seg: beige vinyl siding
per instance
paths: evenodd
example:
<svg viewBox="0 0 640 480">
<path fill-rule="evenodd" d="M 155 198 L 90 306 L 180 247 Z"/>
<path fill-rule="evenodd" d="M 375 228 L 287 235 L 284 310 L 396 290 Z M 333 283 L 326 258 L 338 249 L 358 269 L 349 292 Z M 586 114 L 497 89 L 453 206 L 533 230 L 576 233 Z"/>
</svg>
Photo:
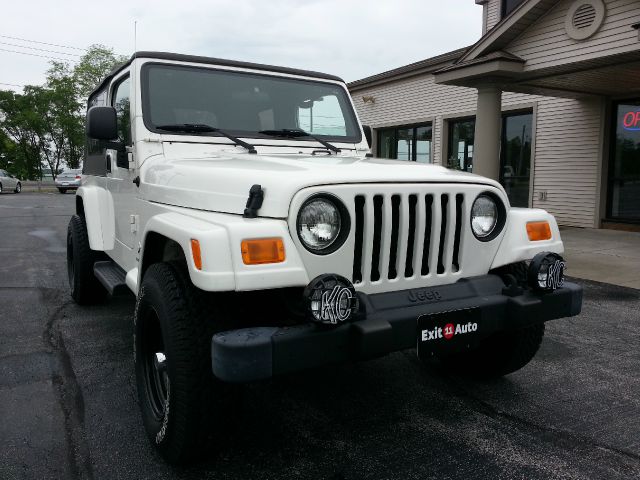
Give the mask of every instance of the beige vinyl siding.
<svg viewBox="0 0 640 480">
<path fill-rule="evenodd" d="M 561 225 L 584 227 L 597 227 L 596 206 L 599 201 L 598 197 L 602 134 L 602 100 L 596 98 L 576 100 L 545 97 L 538 103 L 536 124 L 535 171 L 533 190 L 533 206 L 545 209 L 552 213 Z M 539 194 L 544 191 L 548 192 L 546 201 L 539 200 Z"/>
<path fill-rule="evenodd" d="M 353 97 L 361 122 L 367 124 L 376 129 L 381 127 L 414 124 L 432 120 L 433 128 L 433 138 L 432 157 L 435 163 L 441 164 L 442 148 L 441 144 L 443 115 L 468 115 L 476 109 L 476 94 L 474 89 L 436 84 L 432 75 L 422 75 L 407 80 L 385 84 L 381 86 L 363 90 L 358 90 Z M 362 96 L 375 96 L 375 104 L 364 104 Z"/>
<path fill-rule="evenodd" d="M 533 156 L 534 179 L 531 186 L 533 190 L 533 207 L 544 209 L 555 215 L 560 224 L 583 227 L 596 227 L 596 207 L 599 177 L 599 166 L 601 134 L 601 101 L 562 99 L 504 92 L 502 98 L 503 111 L 519 107 L 532 107 L 536 104 L 536 135 Z M 475 114 L 477 98 L 476 89 L 436 84 L 432 75 L 427 74 L 358 91 L 352 94 L 361 122 L 377 129 L 384 127 L 406 125 L 431 121 L 433 126 L 432 158 L 436 164 L 442 164 L 443 152 L 443 130 L 448 119 Z M 362 96 L 373 96 L 376 103 L 363 103 Z M 547 191 L 547 201 L 538 200 L 541 191 Z"/>
<path fill-rule="evenodd" d="M 562 0 L 530 28 L 526 30 L 507 47 L 508 51 L 526 60 L 525 71 L 535 70 L 579 61 L 595 59 L 605 55 L 612 55 L 639 50 L 638 32 L 632 29 L 631 25 L 640 21 L 640 11 L 637 0 L 606 0 L 606 14 L 604 22 L 599 31 L 589 39 L 579 41 L 571 39 L 565 31 L 565 18 L 573 0 Z"/>
<path fill-rule="evenodd" d="M 487 10 L 487 30 L 491 29 L 500 21 L 501 11 L 501 0 L 489 0 L 486 6 Z"/>
</svg>

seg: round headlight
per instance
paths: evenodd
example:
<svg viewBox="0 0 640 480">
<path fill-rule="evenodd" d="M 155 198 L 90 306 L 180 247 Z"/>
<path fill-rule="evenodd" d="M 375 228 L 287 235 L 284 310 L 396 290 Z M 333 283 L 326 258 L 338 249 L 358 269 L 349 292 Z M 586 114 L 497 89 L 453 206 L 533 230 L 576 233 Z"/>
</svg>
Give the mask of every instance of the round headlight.
<svg viewBox="0 0 640 480">
<path fill-rule="evenodd" d="M 311 199 L 304 204 L 300 210 L 297 223 L 298 235 L 305 247 L 314 252 L 321 252 L 332 246 L 337 240 L 341 230 L 343 220 L 338 206 L 332 201 L 325 197 L 317 197 Z"/>
<path fill-rule="evenodd" d="M 471 225 L 474 235 L 480 239 L 485 239 L 491 235 L 494 231 L 498 222 L 498 207 L 495 200 L 489 196 L 484 194 L 477 197 L 472 206 L 471 213 Z"/>
</svg>

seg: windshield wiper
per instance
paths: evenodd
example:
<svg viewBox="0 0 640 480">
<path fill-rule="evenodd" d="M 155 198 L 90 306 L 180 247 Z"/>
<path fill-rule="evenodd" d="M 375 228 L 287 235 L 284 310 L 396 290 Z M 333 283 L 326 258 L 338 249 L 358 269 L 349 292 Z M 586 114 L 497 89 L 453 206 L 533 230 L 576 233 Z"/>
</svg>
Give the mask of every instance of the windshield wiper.
<svg viewBox="0 0 640 480">
<path fill-rule="evenodd" d="M 308 137 L 322 144 L 326 148 L 336 153 L 340 153 L 342 150 L 329 143 L 303 130 L 299 129 L 279 129 L 277 130 L 263 130 L 258 132 L 258 133 L 270 136 L 281 137 L 295 138 L 300 137 Z"/>
<path fill-rule="evenodd" d="M 176 132 L 195 133 L 218 133 L 228 138 L 237 145 L 247 149 L 249 154 L 256 154 L 257 152 L 254 146 L 248 143 L 243 141 L 236 137 L 221 129 L 204 124 L 196 124 L 187 123 L 183 124 L 172 124 L 156 126 L 157 129 Z"/>
</svg>

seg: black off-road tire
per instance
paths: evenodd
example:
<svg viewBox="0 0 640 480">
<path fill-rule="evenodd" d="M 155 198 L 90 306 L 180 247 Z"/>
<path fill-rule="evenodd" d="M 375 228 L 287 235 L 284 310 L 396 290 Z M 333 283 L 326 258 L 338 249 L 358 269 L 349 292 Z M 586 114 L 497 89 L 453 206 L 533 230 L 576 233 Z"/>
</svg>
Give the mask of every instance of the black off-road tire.
<svg viewBox="0 0 640 480">
<path fill-rule="evenodd" d="M 531 361 L 538 351 L 544 336 L 545 324 L 541 323 L 520 329 L 496 333 L 483 341 L 476 349 L 442 358 L 441 363 L 446 369 L 456 373 L 482 378 L 494 378 L 509 374 L 521 369 Z M 527 262 L 519 262 L 501 267 L 491 272 L 504 277 L 513 275 L 519 287 L 526 287 L 528 267 Z"/>
<path fill-rule="evenodd" d="M 527 287 L 528 275 L 528 264 L 525 262 L 518 262 L 512 264 L 506 265 L 493 270 L 490 273 L 499 275 L 504 278 L 508 275 L 514 276 L 519 287 Z"/>
<path fill-rule="evenodd" d="M 84 217 L 77 215 L 73 215 L 68 225 L 67 242 L 67 262 L 68 278 L 71 291 L 71 295 L 75 302 L 81 305 L 87 305 L 100 302 L 106 298 L 107 292 L 94 275 L 93 270 L 94 263 L 104 257 L 100 253 L 90 249 L 86 224 Z"/>
<path fill-rule="evenodd" d="M 216 297 L 193 287 L 185 267 L 178 263 L 155 263 L 146 271 L 137 299 L 135 314 L 134 339 L 137 389 L 142 416 L 149 440 L 167 462 L 174 464 L 185 464 L 201 458 L 216 441 L 224 440 L 233 424 L 239 398 L 237 387 L 222 382 L 213 377 L 210 352 L 212 335 L 228 326 L 223 312 L 215 303 Z M 162 352 L 166 362 L 158 369 L 155 352 Z"/>
</svg>

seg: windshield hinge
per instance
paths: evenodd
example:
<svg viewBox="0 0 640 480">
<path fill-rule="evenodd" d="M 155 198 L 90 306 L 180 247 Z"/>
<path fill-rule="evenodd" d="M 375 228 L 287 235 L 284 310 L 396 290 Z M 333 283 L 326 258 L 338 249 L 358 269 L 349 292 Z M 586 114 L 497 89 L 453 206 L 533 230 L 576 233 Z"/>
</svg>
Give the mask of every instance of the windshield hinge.
<svg viewBox="0 0 640 480">
<path fill-rule="evenodd" d="M 248 198 L 244 212 L 243 217 L 246 218 L 256 218 L 258 210 L 261 208 L 263 202 L 264 196 L 264 192 L 261 186 L 262 185 L 254 184 L 250 189 Z"/>
</svg>

